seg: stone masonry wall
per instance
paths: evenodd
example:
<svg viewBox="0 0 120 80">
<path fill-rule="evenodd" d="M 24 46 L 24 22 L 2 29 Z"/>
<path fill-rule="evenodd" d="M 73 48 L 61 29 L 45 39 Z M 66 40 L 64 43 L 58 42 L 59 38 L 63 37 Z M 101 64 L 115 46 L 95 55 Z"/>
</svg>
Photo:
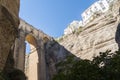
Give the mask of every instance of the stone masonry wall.
<svg viewBox="0 0 120 80">
<path fill-rule="evenodd" d="M 0 70 L 4 70 L 2 69 L 6 66 L 5 65 L 9 52 L 12 50 L 10 50 L 12 45 L 14 44 L 15 38 L 16 38 L 18 34 L 17 30 L 19 23 L 19 19 L 18 15 L 19 11 L 19 0 L 0 0 Z"/>
</svg>

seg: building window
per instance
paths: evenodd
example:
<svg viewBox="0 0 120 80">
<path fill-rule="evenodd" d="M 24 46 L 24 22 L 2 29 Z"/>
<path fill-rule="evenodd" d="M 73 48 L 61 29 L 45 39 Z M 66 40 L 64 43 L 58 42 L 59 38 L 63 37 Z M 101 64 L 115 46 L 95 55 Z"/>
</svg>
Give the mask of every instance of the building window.
<svg viewBox="0 0 120 80">
<path fill-rule="evenodd" d="M 105 0 L 109 3 L 112 1 L 110 0 Z"/>
<path fill-rule="evenodd" d="M 85 12 L 86 15 L 89 15 L 87 14 L 89 13 Z"/>
<path fill-rule="evenodd" d="M 93 12 L 90 8 L 90 13 L 92 13 Z"/>
<path fill-rule="evenodd" d="M 95 7 L 94 7 L 96 11 L 97 9 L 96 5 Z"/>
<path fill-rule="evenodd" d="M 100 5 L 103 10 L 105 10 L 106 9 L 103 3 L 101 2 L 100 1 Z"/>
</svg>

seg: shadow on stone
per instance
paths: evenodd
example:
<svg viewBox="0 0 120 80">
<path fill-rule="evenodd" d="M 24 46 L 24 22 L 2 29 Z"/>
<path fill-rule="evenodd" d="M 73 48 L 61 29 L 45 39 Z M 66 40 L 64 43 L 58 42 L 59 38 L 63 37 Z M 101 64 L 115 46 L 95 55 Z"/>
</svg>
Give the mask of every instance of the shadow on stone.
<svg viewBox="0 0 120 80">
<path fill-rule="evenodd" d="M 53 39 L 51 40 L 50 40 L 46 43 L 45 44 L 45 51 L 46 65 L 47 69 L 46 67 L 47 71 L 46 69 L 47 73 L 47 80 L 51 80 L 54 76 L 55 75 L 58 73 L 59 69 L 60 68 L 56 65 L 58 64 L 65 61 L 69 58 L 70 60 L 71 57 L 75 59 L 75 60 L 79 60 L 81 59 L 77 57 L 71 53 L 71 52 L 64 48 L 64 46 L 60 45 L 58 42 Z M 72 60 L 69 62 L 72 63 Z"/>
<path fill-rule="evenodd" d="M 115 36 L 115 40 L 118 45 L 119 51 L 120 49 L 120 22 L 117 27 L 116 33 Z"/>
<path fill-rule="evenodd" d="M 26 80 L 26 76 L 25 75 L 21 70 L 15 69 L 14 70 L 8 73 L 7 75 L 10 80 Z"/>
<path fill-rule="evenodd" d="M 16 69 L 14 68 L 14 64 L 13 53 L 14 49 L 12 47 L 11 50 L 10 49 L 8 57 L 6 63 L 6 64 L 3 71 L 2 71 L 3 80 L 26 80 L 26 76 L 25 76 L 24 72 L 20 71 L 22 70 Z M 1 79 L 0 80 L 2 79 L 2 76 Z"/>
</svg>

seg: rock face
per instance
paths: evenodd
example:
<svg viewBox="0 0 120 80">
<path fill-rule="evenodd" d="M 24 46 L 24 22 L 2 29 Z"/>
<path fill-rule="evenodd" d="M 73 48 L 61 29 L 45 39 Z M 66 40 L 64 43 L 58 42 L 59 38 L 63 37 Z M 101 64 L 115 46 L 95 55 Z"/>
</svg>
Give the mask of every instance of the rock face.
<svg viewBox="0 0 120 80">
<path fill-rule="evenodd" d="M 0 0 L 0 70 L 3 70 L 4 66 L 5 68 L 6 61 L 11 50 L 11 48 L 14 44 L 15 38 L 16 38 L 18 34 L 17 30 L 19 23 L 19 19 L 18 15 L 19 11 L 19 0 Z"/>
<path fill-rule="evenodd" d="M 45 45 L 45 49 L 44 47 L 45 51 L 46 63 L 46 69 L 47 73 L 46 71 L 47 75 L 47 80 L 52 80 L 53 76 L 57 73 L 57 69 L 56 64 L 61 61 L 63 61 L 66 57 L 66 56 L 71 54 L 69 51 L 64 48 L 65 47 L 61 45 L 53 39 L 49 40 Z"/>
<path fill-rule="evenodd" d="M 90 59 L 90 60 L 95 56 L 96 56 L 101 52 L 108 50 L 112 50 L 113 51 L 118 50 L 118 45 L 120 42 L 120 27 L 119 29 L 120 25 L 119 20 L 120 22 L 119 17 L 120 19 L 119 14 L 119 2 L 120 4 L 119 0 L 118 1 L 118 2 L 113 4 L 111 10 L 110 10 L 106 13 L 100 16 L 99 16 L 82 29 L 82 32 L 71 34 L 64 37 L 59 43 L 62 45 L 69 51 L 78 57 L 82 58 L 83 59 Z"/>
<path fill-rule="evenodd" d="M 79 35 L 75 34 L 72 34 L 63 39 L 60 43 L 62 45 L 67 49 L 69 50 L 67 51 L 72 51 L 70 52 L 74 54 L 78 57 L 81 57 L 83 59 L 90 59 L 95 56 L 98 55 L 99 52 L 104 51 L 109 49 L 110 50 L 117 50 L 117 45 L 115 41 L 115 35 L 117 27 L 117 23 L 116 20 L 110 20 L 112 21 L 108 22 L 108 25 L 106 22 L 106 18 L 104 21 L 103 19 L 103 22 L 92 24 L 89 26 L 83 29 L 83 30 Z M 105 25 L 106 23 L 107 25 Z M 114 23 L 111 23 L 112 22 Z"/>
<path fill-rule="evenodd" d="M 83 23 L 80 21 L 81 22 L 77 21 L 73 21 L 73 23 L 72 21 L 64 31 L 64 35 L 67 35 L 72 33 L 80 26 L 82 25 L 79 25 Z"/>
</svg>

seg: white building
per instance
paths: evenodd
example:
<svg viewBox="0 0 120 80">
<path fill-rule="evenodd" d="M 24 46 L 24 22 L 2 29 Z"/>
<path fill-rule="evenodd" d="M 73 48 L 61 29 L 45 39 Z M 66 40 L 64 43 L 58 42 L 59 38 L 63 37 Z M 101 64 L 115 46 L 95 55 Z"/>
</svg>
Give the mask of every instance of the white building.
<svg viewBox="0 0 120 80">
<path fill-rule="evenodd" d="M 81 19 L 79 22 L 79 27 L 77 28 L 82 27 L 83 27 L 83 21 Z"/>
<path fill-rule="evenodd" d="M 95 16 L 102 13 L 106 12 L 109 8 L 110 3 L 114 0 L 100 0 L 96 2 L 87 9 L 81 14 L 83 21 L 83 25 L 87 24 L 89 22 L 94 19 Z"/>
<path fill-rule="evenodd" d="M 77 28 L 85 26 L 85 25 L 95 18 L 96 18 L 96 16 L 101 14 L 102 13 L 106 12 L 109 8 L 110 4 L 115 0 L 99 0 L 93 4 L 81 14 L 82 18 L 82 21 L 75 21 L 71 22 L 69 26 L 64 30 L 64 35 L 67 35 L 73 33 Z"/>
<path fill-rule="evenodd" d="M 109 3 L 107 4 L 110 4 L 115 0 L 105 0 Z"/>
<path fill-rule="evenodd" d="M 78 28 L 81 26 L 82 26 L 82 21 L 73 21 L 73 23 L 72 21 L 64 31 L 64 35 L 67 35 L 72 33 Z"/>
</svg>

